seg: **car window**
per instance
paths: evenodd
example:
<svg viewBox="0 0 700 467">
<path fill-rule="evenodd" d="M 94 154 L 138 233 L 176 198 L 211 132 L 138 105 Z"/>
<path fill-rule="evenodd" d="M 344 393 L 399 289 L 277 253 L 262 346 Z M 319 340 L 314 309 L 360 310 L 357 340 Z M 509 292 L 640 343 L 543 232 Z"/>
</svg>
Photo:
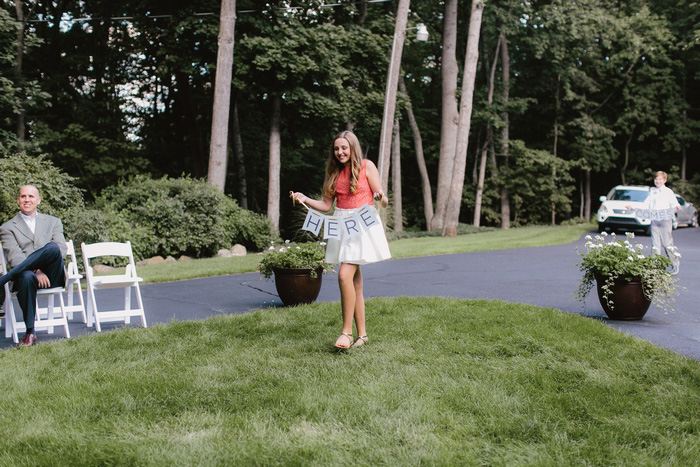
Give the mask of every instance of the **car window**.
<svg viewBox="0 0 700 467">
<path fill-rule="evenodd" d="M 621 189 L 615 190 L 610 199 L 613 200 L 628 201 L 637 202 L 644 202 L 647 198 L 649 194 L 649 191 L 634 190 Z"/>
<path fill-rule="evenodd" d="M 676 196 L 677 199 L 680 205 L 683 206 L 686 204 L 685 200 L 681 197 L 680 196 Z"/>
</svg>

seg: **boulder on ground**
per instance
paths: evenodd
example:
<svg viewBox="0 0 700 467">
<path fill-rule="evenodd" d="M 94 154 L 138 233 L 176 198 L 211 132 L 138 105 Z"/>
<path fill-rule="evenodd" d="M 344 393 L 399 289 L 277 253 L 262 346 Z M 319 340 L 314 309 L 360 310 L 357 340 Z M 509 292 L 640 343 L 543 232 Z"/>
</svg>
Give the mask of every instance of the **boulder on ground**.
<svg viewBox="0 0 700 467">
<path fill-rule="evenodd" d="M 220 249 L 215 256 L 215 257 L 220 258 L 224 258 L 231 257 L 232 255 L 231 251 L 227 249 Z"/>
<path fill-rule="evenodd" d="M 153 256 L 155 257 L 148 258 L 140 261 L 135 264 L 138 266 L 150 265 L 155 264 L 160 264 L 165 262 L 165 259 L 161 256 Z"/>
<path fill-rule="evenodd" d="M 247 252 L 246 247 L 240 244 L 236 244 L 231 248 L 231 252 L 232 256 L 246 256 Z"/>
<path fill-rule="evenodd" d="M 115 270 L 115 268 L 106 265 L 100 264 L 96 264 L 93 266 L 93 270 L 94 274 L 100 274 L 109 273 Z"/>
</svg>

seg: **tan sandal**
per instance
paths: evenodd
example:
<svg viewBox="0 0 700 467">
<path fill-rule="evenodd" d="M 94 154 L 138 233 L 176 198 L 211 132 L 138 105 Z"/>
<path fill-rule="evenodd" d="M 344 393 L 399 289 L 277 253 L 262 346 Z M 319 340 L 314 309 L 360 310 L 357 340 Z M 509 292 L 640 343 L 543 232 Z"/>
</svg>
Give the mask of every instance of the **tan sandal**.
<svg viewBox="0 0 700 467">
<path fill-rule="evenodd" d="M 353 340 L 353 336 L 351 333 L 341 332 L 340 336 L 336 342 L 335 347 L 341 349 L 348 349 L 353 346 L 354 342 Z M 349 344 L 346 346 L 341 345 L 337 342 L 344 336 L 349 339 Z"/>
<path fill-rule="evenodd" d="M 358 339 L 356 340 L 352 346 L 354 348 L 360 347 L 369 342 L 367 334 L 363 336 L 358 336 Z"/>
</svg>

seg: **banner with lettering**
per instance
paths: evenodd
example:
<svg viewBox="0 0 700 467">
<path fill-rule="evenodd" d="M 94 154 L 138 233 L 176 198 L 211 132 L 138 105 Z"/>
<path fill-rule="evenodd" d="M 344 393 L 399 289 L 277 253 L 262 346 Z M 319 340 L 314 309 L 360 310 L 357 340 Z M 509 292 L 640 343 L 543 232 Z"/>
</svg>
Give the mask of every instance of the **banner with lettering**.
<svg viewBox="0 0 700 467">
<path fill-rule="evenodd" d="M 341 234 L 350 237 L 362 234 L 366 230 L 379 223 L 377 212 L 368 205 L 366 205 L 347 216 L 342 217 L 334 216 L 327 216 L 319 212 L 309 208 L 306 218 L 301 229 L 318 236 L 321 232 L 321 228 L 324 228 L 323 239 L 340 238 Z"/>
<path fill-rule="evenodd" d="M 635 209 L 635 216 L 637 219 L 654 221 L 673 220 L 674 218 L 674 210 L 669 208 L 670 209 L 660 209 L 656 210 L 644 209 Z"/>
</svg>

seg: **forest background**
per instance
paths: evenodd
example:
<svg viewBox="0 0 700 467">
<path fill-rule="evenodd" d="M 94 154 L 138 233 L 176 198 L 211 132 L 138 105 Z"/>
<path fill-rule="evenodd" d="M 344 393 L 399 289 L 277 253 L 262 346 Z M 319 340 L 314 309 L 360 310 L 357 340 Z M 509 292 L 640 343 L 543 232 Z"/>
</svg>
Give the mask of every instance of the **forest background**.
<svg viewBox="0 0 700 467">
<path fill-rule="evenodd" d="M 403 49 L 388 189 L 393 199 L 393 230 L 443 228 L 453 172 L 461 97 L 469 60 L 474 60 L 475 76 L 463 188 L 457 195 L 459 222 L 500 227 L 590 220 L 598 198 L 617 183 L 649 185 L 653 169 L 669 171 L 669 186 L 695 203 L 700 195 L 700 4 L 692 0 L 415 1 L 411 2 Z M 54 0 L 5 0 L 0 11 L 0 150 L 5 158 L 18 153 L 43 157 L 71 176 L 89 204 L 123 181 L 136 176 L 207 178 L 222 5 L 233 0 Z M 262 1 L 235 0 L 235 27 L 224 191 L 243 208 L 266 215 L 282 235 L 299 229 L 299 212 L 284 195 L 290 190 L 319 194 L 333 134 L 348 128 L 356 132 L 369 159 L 378 162 L 387 76 L 397 15 L 404 0 L 333 1 Z M 477 29 L 478 56 L 466 54 L 468 35 Z M 424 23 L 430 34 L 427 42 L 418 42 L 412 30 Z M 469 28 L 477 8 L 482 14 L 477 28 Z"/>
</svg>

